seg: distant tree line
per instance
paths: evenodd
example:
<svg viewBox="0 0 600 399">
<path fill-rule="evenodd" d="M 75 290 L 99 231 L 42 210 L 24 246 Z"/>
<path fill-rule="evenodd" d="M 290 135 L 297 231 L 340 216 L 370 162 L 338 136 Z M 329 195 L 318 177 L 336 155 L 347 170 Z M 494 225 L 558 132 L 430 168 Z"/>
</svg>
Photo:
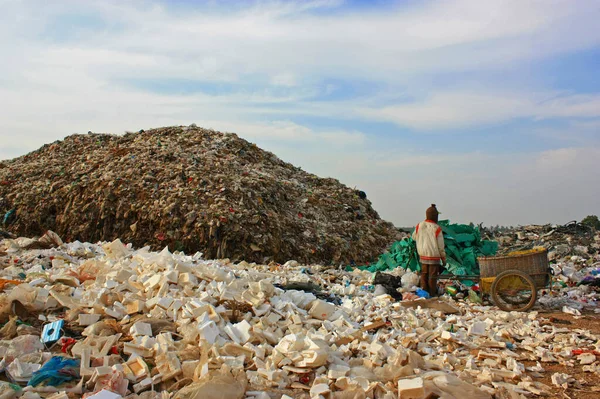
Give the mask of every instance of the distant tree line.
<svg viewBox="0 0 600 399">
<path fill-rule="evenodd" d="M 600 230 L 600 221 L 597 215 L 591 215 L 584 218 L 581 223 L 597 230 Z"/>
</svg>

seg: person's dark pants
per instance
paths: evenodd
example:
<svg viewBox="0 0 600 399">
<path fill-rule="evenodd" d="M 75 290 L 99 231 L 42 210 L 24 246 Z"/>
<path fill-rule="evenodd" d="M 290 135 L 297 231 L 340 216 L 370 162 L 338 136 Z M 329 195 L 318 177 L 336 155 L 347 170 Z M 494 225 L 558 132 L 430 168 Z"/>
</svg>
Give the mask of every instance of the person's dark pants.
<svg viewBox="0 0 600 399">
<path fill-rule="evenodd" d="M 437 279 L 439 275 L 440 271 L 440 265 L 428 264 L 422 264 L 422 268 L 420 276 L 420 287 L 429 293 L 431 297 L 437 296 L 438 292 L 437 287 Z"/>
</svg>

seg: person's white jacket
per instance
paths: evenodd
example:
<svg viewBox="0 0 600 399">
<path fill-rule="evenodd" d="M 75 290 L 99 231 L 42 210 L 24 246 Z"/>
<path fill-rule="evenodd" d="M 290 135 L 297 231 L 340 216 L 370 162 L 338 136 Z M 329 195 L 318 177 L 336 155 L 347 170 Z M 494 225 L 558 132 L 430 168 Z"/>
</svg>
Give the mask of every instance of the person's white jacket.
<svg viewBox="0 0 600 399">
<path fill-rule="evenodd" d="M 436 223 L 430 220 L 425 220 L 417 225 L 411 237 L 416 241 L 418 254 L 422 263 L 429 264 L 440 264 L 440 261 L 445 261 L 446 256 L 444 240 L 441 227 Z"/>
</svg>

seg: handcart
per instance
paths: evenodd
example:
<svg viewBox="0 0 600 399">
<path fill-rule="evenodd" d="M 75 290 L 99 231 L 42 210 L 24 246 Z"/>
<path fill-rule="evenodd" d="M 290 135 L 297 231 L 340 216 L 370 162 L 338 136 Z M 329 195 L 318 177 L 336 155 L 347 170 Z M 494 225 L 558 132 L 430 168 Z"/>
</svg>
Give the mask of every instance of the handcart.
<svg viewBox="0 0 600 399">
<path fill-rule="evenodd" d="M 537 299 L 537 291 L 547 286 L 551 276 L 546 249 L 524 251 L 506 256 L 480 257 L 478 259 L 480 270 L 480 276 L 439 275 L 439 280 L 470 280 L 479 282 L 482 293 L 489 294 L 494 304 L 504 311 L 527 311 L 533 307 Z"/>
</svg>

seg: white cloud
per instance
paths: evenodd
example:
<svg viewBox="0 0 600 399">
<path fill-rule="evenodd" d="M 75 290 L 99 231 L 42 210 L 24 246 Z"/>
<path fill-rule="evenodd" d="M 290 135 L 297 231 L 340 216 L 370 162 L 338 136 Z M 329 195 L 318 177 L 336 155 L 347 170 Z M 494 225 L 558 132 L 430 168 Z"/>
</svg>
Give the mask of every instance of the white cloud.
<svg viewBox="0 0 600 399">
<path fill-rule="evenodd" d="M 461 91 L 435 93 L 426 98 L 400 104 L 385 106 L 380 108 L 368 107 L 359 107 L 356 112 L 365 117 L 377 120 L 386 120 L 402 126 L 406 126 L 417 129 L 440 129 L 465 127 L 488 124 L 520 118 L 529 118 L 539 120 L 553 118 L 591 118 L 600 117 L 600 94 L 588 95 L 566 95 L 558 93 L 493 92 L 484 93 Z"/>
<path fill-rule="evenodd" d="M 357 110 L 357 116 L 418 128 L 459 127 L 499 121 L 522 116 L 540 118 L 597 115 L 598 97 L 553 99 L 544 105 L 537 104 L 540 99 L 526 92 L 496 93 L 488 87 L 459 92 L 423 92 L 422 88 L 411 86 L 412 77 L 434 72 L 496 68 L 553 54 L 568 52 L 600 43 L 600 29 L 595 21 L 600 11 L 586 2 L 574 7 L 569 1 L 554 0 L 550 2 L 496 1 L 483 2 L 462 0 L 412 3 L 383 11 L 343 12 L 323 15 L 313 14 L 313 9 L 338 7 L 342 1 L 277 2 L 256 2 L 253 6 L 226 10 L 215 7 L 201 7 L 197 10 L 176 11 L 158 3 L 102 1 L 78 2 L 66 0 L 62 2 L 4 2 L 6 11 L 0 25 L 0 45 L 9 59 L 0 66 L 0 86 L 31 98 L 45 97 L 54 104 L 50 94 L 70 92 L 67 103 L 84 105 L 99 91 L 109 95 L 138 96 L 141 92 L 125 85 L 131 79 L 158 80 L 179 79 L 240 84 L 244 88 L 224 96 L 212 96 L 209 101 L 225 107 L 246 108 L 249 113 L 286 113 L 347 118 L 355 116 L 347 110 Z M 389 89 L 359 103 L 336 102 L 323 104 L 309 102 L 314 95 L 330 93 L 331 84 L 319 89 L 318 81 L 328 78 L 372 80 Z M 91 14 L 107 23 L 106 28 L 79 30 L 57 22 L 61 15 Z M 394 103 L 384 98 L 407 84 L 404 103 Z M 291 104 L 290 109 L 261 108 L 247 109 L 259 103 Z M 65 29 L 59 40 L 47 38 L 48 29 Z M 536 44 L 560 36 L 550 48 Z M 290 90 L 286 93 L 269 91 L 267 84 Z M 179 97 L 184 101 L 193 103 L 203 95 Z M 168 104 L 178 101 L 164 97 Z M 207 107 L 204 117 L 215 107 Z"/>
<path fill-rule="evenodd" d="M 295 143 L 302 143 L 317 146 L 323 145 L 328 146 L 336 145 L 349 146 L 360 146 L 364 144 L 367 139 L 364 133 L 357 131 L 346 131 L 339 129 L 334 130 L 326 129 L 313 129 L 288 121 L 274 121 L 266 123 L 231 122 L 219 121 L 200 121 L 201 126 L 215 126 L 215 129 L 237 133 L 247 140 L 258 140 L 264 142 L 270 142 L 285 143 L 291 145 Z"/>
<path fill-rule="evenodd" d="M 275 75 L 271 80 L 272 85 L 290 87 L 297 86 L 298 82 L 297 83 L 297 78 L 294 74 L 290 73 L 282 73 Z"/>
<path fill-rule="evenodd" d="M 536 175 L 545 174 L 551 176 L 555 176 L 559 175 L 563 177 L 569 176 L 574 177 L 581 174 L 571 174 L 576 169 L 581 169 L 593 167 L 592 171 L 595 175 L 598 168 L 595 166 L 600 166 L 600 148 L 595 147 L 587 148 L 582 148 L 572 147 L 570 148 L 562 148 L 541 152 L 536 158 L 531 171 Z"/>
<path fill-rule="evenodd" d="M 523 106 L 528 105 L 527 100 L 503 97 L 484 94 L 456 92 L 434 94 L 426 99 L 402 104 L 387 106 L 380 108 L 364 108 L 358 110 L 362 115 L 376 120 L 381 119 L 390 121 L 400 125 L 421 129 L 428 129 L 462 127 L 477 124 L 494 122 L 515 117 L 523 111 Z"/>
<path fill-rule="evenodd" d="M 596 22 L 600 13 L 592 2 L 580 2 L 575 8 L 571 1 L 475 1 L 456 0 L 443 2 L 418 2 L 383 11 L 343 12 L 339 14 L 316 15 L 307 11 L 323 7 L 333 7 L 341 3 L 337 1 L 291 2 L 265 2 L 249 8 L 228 10 L 204 7 L 197 11 L 177 12 L 163 5 L 137 2 L 85 2 L 6 3 L 4 35 L 28 39 L 25 43 L 33 53 L 48 53 L 67 69 L 71 66 L 92 68 L 100 76 L 111 77 L 118 76 L 179 77 L 231 81 L 238 81 L 251 74 L 272 75 L 282 73 L 313 76 L 360 77 L 368 76 L 389 82 L 408 81 L 407 75 L 442 71 L 499 68 L 512 63 L 589 47 L 600 43 L 600 30 Z M 50 21 L 67 12 L 74 13 L 85 11 L 104 19 L 109 28 L 98 30 L 69 30 L 67 26 L 50 25 Z M 44 38 L 49 27 L 65 29 L 66 44 Z M 127 66 L 138 58 L 142 58 L 136 67 L 127 70 Z M 94 61 L 107 67 L 93 68 Z M 551 38 L 552 46 L 545 43 Z"/>
<path fill-rule="evenodd" d="M 535 111 L 539 118 L 574 117 L 580 117 L 587 118 L 600 117 L 600 94 L 578 94 L 580 95 L 559 96 L 537 104 Z"/>
</svg>

